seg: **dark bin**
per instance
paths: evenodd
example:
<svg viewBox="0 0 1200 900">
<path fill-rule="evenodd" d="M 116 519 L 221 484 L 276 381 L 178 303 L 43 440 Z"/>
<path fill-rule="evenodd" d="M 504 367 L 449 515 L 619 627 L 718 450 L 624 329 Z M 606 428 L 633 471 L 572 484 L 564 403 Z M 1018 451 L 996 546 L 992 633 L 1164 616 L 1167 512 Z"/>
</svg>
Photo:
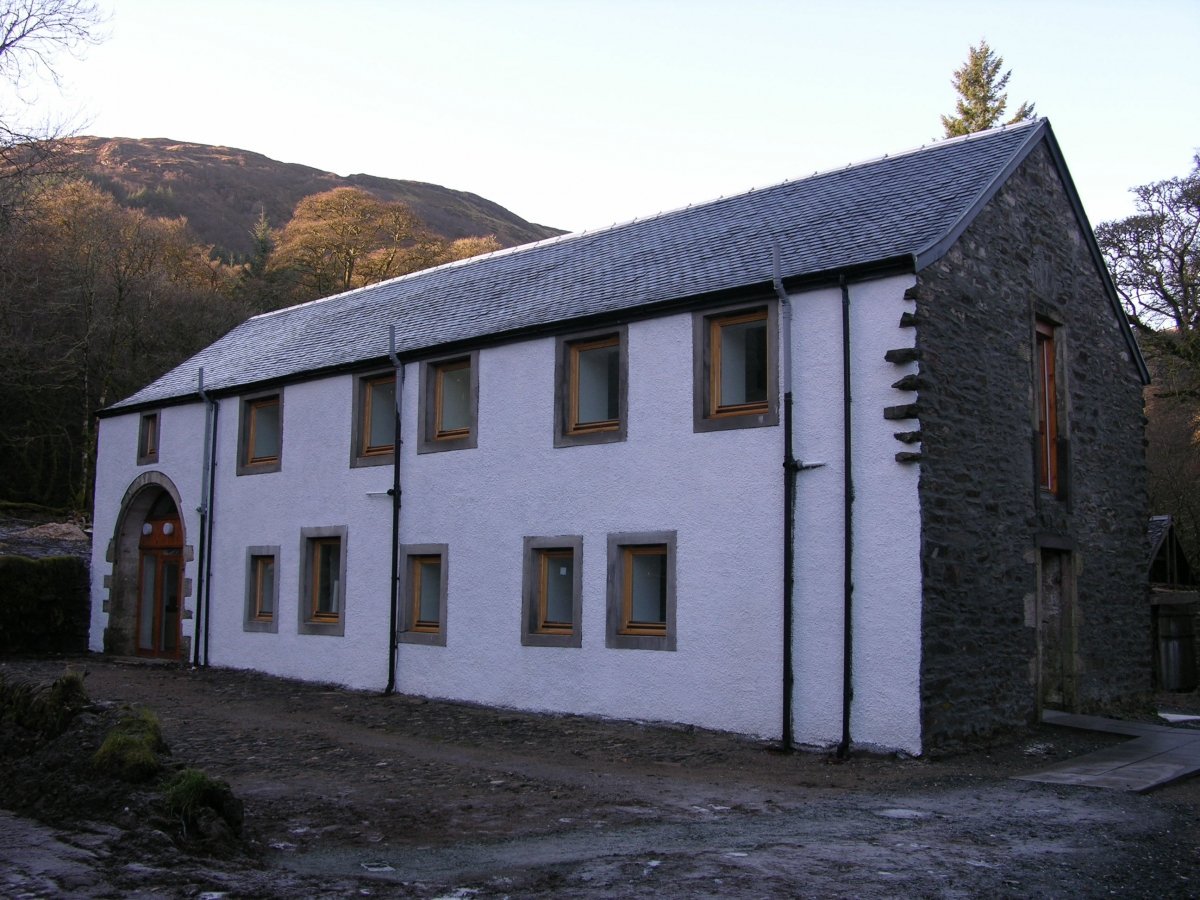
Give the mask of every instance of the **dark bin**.
<svg viewBox="0 0 1200 900">
<path fill-rule="evenodd" d="M 1194 690 L 1197 686 L 1196 648 L 1194 629 L 1195 606 L 1189 604 L 1176 606 L 1162 605 L 1157 607 L 1157 672 L 1159 689 L 1164 691 L 1185 692 Z"/>
</svg>

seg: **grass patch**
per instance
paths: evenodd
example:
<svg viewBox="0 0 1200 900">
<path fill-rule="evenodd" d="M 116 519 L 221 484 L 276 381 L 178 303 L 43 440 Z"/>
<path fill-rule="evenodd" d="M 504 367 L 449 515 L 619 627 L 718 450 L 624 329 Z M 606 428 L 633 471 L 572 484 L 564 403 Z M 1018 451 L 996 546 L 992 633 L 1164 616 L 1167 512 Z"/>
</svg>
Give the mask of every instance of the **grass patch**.
<svg viewBox="0 0 1200 900">
<path fill-rule="evenodd" d="M 162 789 L 163 797 L 169 811 L 181 820 L 185 835 L 192 831 L 210 839 L 231 840 L 241 832 L 244 812 L 243 803 L 233 795 L 229 785 L 195 768 L 184 768 L 167 780 Z"/>
<path fill-rule="evenodd" d="M 132 782 L 144 781 L 158 773 L 162 767 L 157 754 L 166 749 L 158 718 L 151 710 L 143 708 L 129 710 L 108 733 L 92 760 L 94 768 Z"/>
</svg>

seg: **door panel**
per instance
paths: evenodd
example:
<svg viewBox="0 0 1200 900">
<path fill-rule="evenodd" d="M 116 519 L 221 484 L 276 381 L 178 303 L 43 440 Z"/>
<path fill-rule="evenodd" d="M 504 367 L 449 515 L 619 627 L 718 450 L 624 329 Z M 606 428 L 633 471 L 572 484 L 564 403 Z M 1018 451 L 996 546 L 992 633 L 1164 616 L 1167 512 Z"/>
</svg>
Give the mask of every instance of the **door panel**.
<svg viewBox="0 0 1200 900">
<path fill-rule="evenodd" d="M 1068 552 L 1044 549 L 1040 553 L 1040 579 L 1038 597 L 1038 654 L 1039 708 L 1070 710 L 1074 707 L 1074 602 L 1071 557 Z"/>
</svg>

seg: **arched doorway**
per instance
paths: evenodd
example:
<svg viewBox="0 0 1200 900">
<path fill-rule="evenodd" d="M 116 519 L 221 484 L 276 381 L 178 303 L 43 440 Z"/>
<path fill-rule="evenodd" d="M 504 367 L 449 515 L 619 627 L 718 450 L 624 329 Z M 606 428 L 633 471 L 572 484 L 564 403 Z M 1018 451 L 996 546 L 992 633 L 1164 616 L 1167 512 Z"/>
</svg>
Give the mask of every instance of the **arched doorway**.
<svg viewBox="0 0 1200 900">
<path fill-rule="evenodd" d="M 141 535 L 138 546 L 138 598 L 136 620 L 136 651 L 138 655 L 173 658 L 179 656 L 183 577 L 183 532 L 178 511 L 170 496 L 161 490 L 141 525 Z"/>
<path fill-rule="evenodd" d="M 109 618 L 104 633 L 104 652 L 120 655 L 137 655 L 173 659 L 187 659 L 191 640 L 183 631 L 183 620 L 190 618 L 185 605 L 191 591 L 190 579 L 185 577 L 185 566 L 193 558 L 193 548 L 186 543 L 186 523 L 180 514 L 184 508 L 178 491 L 169 478 L 159 472 L 151 471 L 139 475 L 126 490 L 106 556 L 113 569 L 104 579 L 109 594 L 105 606 Z"/>
</svg>

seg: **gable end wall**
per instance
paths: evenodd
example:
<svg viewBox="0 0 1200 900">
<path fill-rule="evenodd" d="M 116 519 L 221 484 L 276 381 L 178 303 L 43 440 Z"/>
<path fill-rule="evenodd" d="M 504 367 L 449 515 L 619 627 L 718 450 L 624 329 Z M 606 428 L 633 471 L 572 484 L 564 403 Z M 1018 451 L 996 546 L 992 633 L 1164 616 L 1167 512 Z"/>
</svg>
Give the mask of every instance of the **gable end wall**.
<svg viewBox="0 0 1200 900">
<path fill-rule="evenodd" d="M 1073 547 L 1077 603 L 1076 708 L 1084 712 L 1131 699 L 1149 689 L 1149 620 L 1144 574 L 1146 506 L 1141 389 L 1138 373 L 1047 148 L 1035 149 L 948 253 L 920 274 L 917 305 L 920 368 L 922 571 L 924 586 L 922 682 L 923 731 L 928 746 L 1034 720 L 1037 715 L 1037 567 L 1039 539 Z M 1060 433 L 1069 438 L 1069 498 L 1060 501 L 1038 491 L 1034 447 L 1033 321 L 1039 314 L 1060 322 L 1066 397 Z"/>
</svg>

